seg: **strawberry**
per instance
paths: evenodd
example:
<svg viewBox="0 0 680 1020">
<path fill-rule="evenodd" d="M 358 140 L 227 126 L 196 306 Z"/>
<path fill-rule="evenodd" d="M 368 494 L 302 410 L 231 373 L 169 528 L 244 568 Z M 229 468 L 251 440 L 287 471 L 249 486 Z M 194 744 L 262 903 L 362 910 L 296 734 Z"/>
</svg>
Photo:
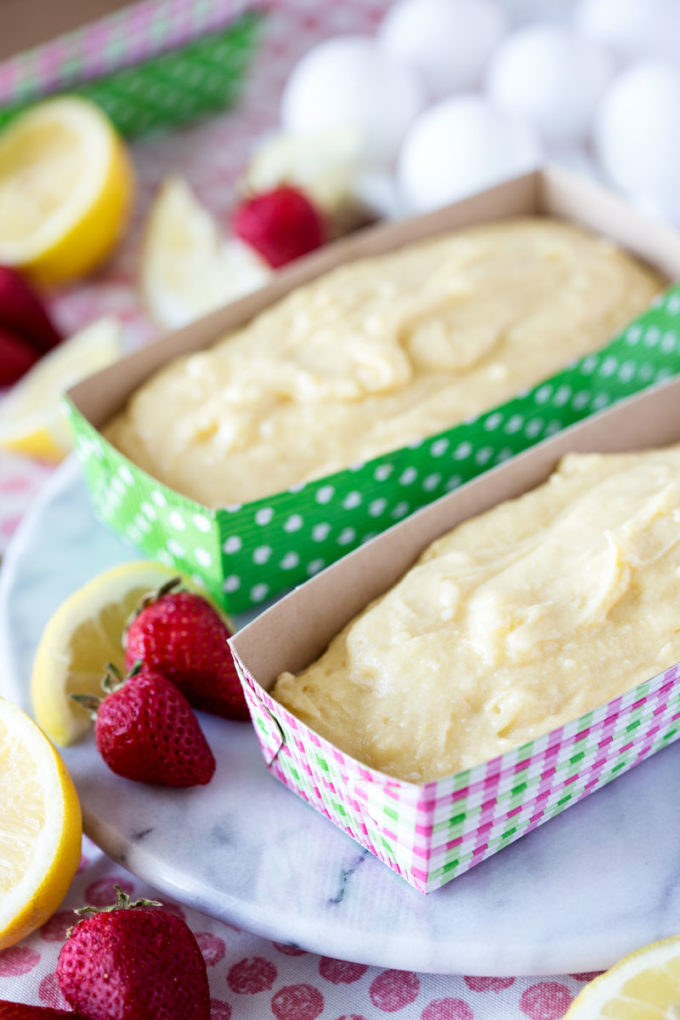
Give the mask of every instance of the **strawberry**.
<svg viewBox="0 0 680 1020">
<path fill-rule="evenodd" d="M 41 300 L 16 270 L 5 266 L 0 266 L 0 326 L 14 334 L 23 337 L 39 353 L 45 353 L 61 342 L 62 336 L 52 322 Z"/>
<path fill-rule="evenodd" d="M 206 966 L 193 933 L 181 918 L 159 909 L 153 901 L 144 900 L 134 903 L 117 887 L 118 903 L 101 911 L 87 907 L 77 912 L 87 916 L 75 925 L 60 952 L 56 972 L 60 989 L 74 1009 L 92 1020 L 210 1020 L 210 1000 Z"/>
<path fill-rule="evenodd" d="M 122 681 L 112 666 L 102 684 L 107 694 L 102 701 L 89 695 L 72 695 L 74 699 L 90 711 L 95 721 L 95 737 L 98 750 L 107 765 L 117 774 L 136 781 L 172 787 L 185 787 L 208 784 L 215 771 L 215 760 L 188 701 L 177 687 L 157 671 L 144 667 L 134 670 Z"/>
<path fill-rule="evenodd" d="M 324 244 L 324 225 L 320 213 L 306 195 L 294 187 L 284 185 L 247 199 L 236 211 L 233 223 L 235 233 L 259 253 L 273 268 L 278 268 Z"/>
<path fill-rule="evenodd" d="M 6 1000 L 0 1000 L 0 1020 L 50 1020 L 50 1018 L 60 1018 L 67 1017 L 73 1020 L 81 1020 L 79 1015 L 71 1011 L 11 1002 Z"/>
<path fill-rule="evenodd" d="M 27 372 L 39 358 L 39 353 L 32 348 L 27 341 L 5 329 L 0 324 L 0 387 L 9 386 L 13 384 Z"/>
<path fill-rule="evenodd" d="M 196 593 L 175 589 L 180 582 L 176 579 L 162 587 L 156 594 L 145 599 L 138 613 L 127 628 L 125 662 L 128 669 L 138 660 L 162 673 L 183 692 L 193 707 L 230 719 L 247 720 L 249 713 L 227 642 L 230 634 L 219 615 L 206 599 Z"/>
</svg>

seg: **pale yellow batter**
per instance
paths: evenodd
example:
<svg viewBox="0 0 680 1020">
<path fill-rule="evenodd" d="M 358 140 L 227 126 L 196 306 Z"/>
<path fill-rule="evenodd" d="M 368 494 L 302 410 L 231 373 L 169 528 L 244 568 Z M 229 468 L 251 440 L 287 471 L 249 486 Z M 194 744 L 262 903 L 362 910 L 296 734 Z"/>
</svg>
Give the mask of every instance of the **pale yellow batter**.
<svg viewBox="0 0 680 1020">
<path fill-rule="evenodd" d="M 282 674 L 273 695 L 315 730 L 358 759 L 393 776 L 421 783 L 478 764 L 581 715 L 680 660 L 680 445 L 666 450 L 624 455 L 569 455 L 545 485 L 464 523 L 431 545 L 403 579 L 344 629 L 321 658 L 298 676 Z"/>
<path fill-rule="evenodd" d="M 616 330 L 646 307 L 663 284 L 659 277 L 613 245 L 559 221 L 535 218 L 477 227 L 414 245 L 396 252 L 342 266 L 294 292 L 207 351 L 176 360 L 144 384 L 104 432 L 110 440 L 142 468 L 179 491 L 211 507 L 254 499 L 364 460 L 446 428 L 507 399 L 575 358 L 603 344 Z"/>
</svg>

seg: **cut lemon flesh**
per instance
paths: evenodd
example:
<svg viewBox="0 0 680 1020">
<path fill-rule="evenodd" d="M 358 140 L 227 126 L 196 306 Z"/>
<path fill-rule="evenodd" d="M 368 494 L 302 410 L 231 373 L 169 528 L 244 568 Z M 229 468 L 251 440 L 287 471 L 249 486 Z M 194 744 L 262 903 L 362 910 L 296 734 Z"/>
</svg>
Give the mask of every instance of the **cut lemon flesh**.
<svg viewBox="0 0 680 1020">
<path fill-rule="evenodd" d="M 145 595 L 157 589 L 178 573 L 163 565 L 150 560 L 123 564 L 102 573 L 69 596 L 48 622 L 40 641 L 34 661 L 31 692 L 35 717 L 41 727 L 54 741 L 63 746 L 70 744 L 90 728 L 91 720 L 86 711 L 69 697 L 72 693 L 87 694 L 103 697 L 101 683 L 108 663 L 112 663 L 124 673 L 123 631 L 126 623 Z"/>
<path fill-rule="evenodd" d="M 21 267 L 40 282 L 56 283 L 85 274 L 97 266 L 109 253 L 119 238 L 126 223 L 134 189 L 131 165 L 125 148 L 108 118 L 96 105 L 83 98 L 64 96 L 39 103 L 17 118 L 0 136 L 0 263 Z"/>
<path fill-rule="evenodd" d="M 62 393 L 76 382 L 117 360 L 121 355 L 121 327 L 113 317 L 106 317 L 96 321 L 55 348 L 38 362 L 13 388 L 0 406 L 0 446 L 11 451 L 54 461 L 59 460 L 67 453 L 71 445 L 67 423 L 59 405 Z"/>
<path fill-rule="evenodd" d="M 82 828 L 80 806 L 73 782 L 55 749 L 38 727 L 13 703 L 0 696 L 0 788 L 2 792 L 2 808 L 0 812 L 0 950 L 16 943 L 45 922 L 56 910 L 66 894 L 80 861 Z"/>
<path fill-rule="evenodd" d="M 574 1001 L 565 1016 L 565 1020 L 652 1020 L 680 1020 L 680 935 L 654 943 L 625 957 L 612 968 L 587 985 Z"/>
<path fill-rule="evenodd" d="M 238 239 L 224 240 L 214 219 L 198 201 L 185 181 L 180 178 L 170 178 L 162 185 L 148 216 L 141 262 L 140 288 L 143 300 L 151 316 L 158 325 L 170 329 L 179 328 L 203 314 L 262 286 L 272 275 L 271 271 L 253 250 Z"/>
</svg>

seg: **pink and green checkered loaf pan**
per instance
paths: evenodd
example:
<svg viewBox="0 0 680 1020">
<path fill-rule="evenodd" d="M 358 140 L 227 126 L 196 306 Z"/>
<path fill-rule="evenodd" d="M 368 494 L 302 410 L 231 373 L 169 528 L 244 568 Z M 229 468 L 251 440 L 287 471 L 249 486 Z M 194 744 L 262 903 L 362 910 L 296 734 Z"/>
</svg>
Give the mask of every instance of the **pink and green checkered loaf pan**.
<svg viewBox="0 0 680 1020">
<path fill-rule="evenodd" d="M 433 214 L 404 223 L 374 228 L 327 248 L 281 272 L 269 286 L 132 355 L 70 391 L 66 409 L 96 514 L 137 548 L 201 582 L 215 599 L 232 615 L 247 611 L 317 574 L 328 565 L 427 504 L 544 439 L 622 399 L 680 373 L 680 283 L 671 287 L 645 312 L 606 345 L 506 403 L 447 430 L 353 467 L 252 502 L 211 509 L 183 496 L 139 469 L 104 439 L 99 429 L 141 381 L 173 356 L 207 346 L 295 287 L 352 258 L 389 251 L 413 240 L 472 223 L 530 212 L 570 215 L 580 223 L 613 236 L 649 259 L 671 278 L 680 278 L 680 237 L 668 229 L 652 225 L 609 194 L 562 171 L 546 170 L 527 175 Z"/>
<path fill-rule="evenodd" d="M 226 108 L 236 100 L 255 51 L 264 14 L 264 6 L 244 0 L 143 0 L 0 63 L 0 128 L 29 105 L 47 95 L 66 91 L 84 96 L 101 105 L 124 136 L 130 138 L 174 128 L 183 123 Z"/>
<path fill-rule="evenodd" d="M 265 692 L 236 659 L 261 749 L 271 773 L 423 894 L 436 890 L 669 744 L 680 736 L 680 664 L 573 722 L 488 763 L 429 784 L 418 786 L 395 780 L 359 764 L 305 726 Z"/>
<path fill-rule="evenodd" d="M 680 735 L 680 663 L 573 721 L 484 764 L 420 786 L 401 781 L 364 766 L 329 743 L 272 698 L 268 690 L 283 669 L 299 669 L 317 656 L 349 619 L 379 593 L 389 587 L 430 540 L 454 524 L 504 498 L 511 498 L 545 478 L 567 450 L 623 450 L 680 441 L 680 382 L 676 381 L 562 434 L 442 500 L 286 597 L 232 639 L 232 649 L 267 768 L 282 782 L 421 892 L 434 891 L 675 741 Z"/>
</svg>

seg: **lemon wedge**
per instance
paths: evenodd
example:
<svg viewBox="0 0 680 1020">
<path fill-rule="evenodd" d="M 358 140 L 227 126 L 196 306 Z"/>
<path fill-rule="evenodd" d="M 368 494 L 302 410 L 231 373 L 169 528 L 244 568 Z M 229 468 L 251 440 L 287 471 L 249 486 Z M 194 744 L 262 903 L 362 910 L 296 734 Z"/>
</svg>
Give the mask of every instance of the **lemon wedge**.
<svg viewBox="0 0 680 1020">
<path fill-rule="evenodd" d="M 126 225 L 134 191 L 133 175 L 126 149 L 107 116 L 93 102 L 77 97 L 65 96 L 38 103 L 13 121 L 0 135 L 0 263 L 19 267 L 39 282 L 53 284 L 81 276 L 91 271 L 107 257 L 120 237 Z"/>
<path fill-rule="evenodd" d="M 121 327 L 113 317 L 103 317 L 60 344 L 38 362 L 13 388 L 0 405 L 0 446 L 8 450 L 57 462 L 67 453 L 71 446 L 68 425 L 59 404 L 63 392 L 76 382 L 117 360 L 121 354 Z"/>
<path fill-rule="evenodd" d="M 143 301 L 150 315 L 159 326 L 169 329 L 179 328 L 203 314 L 257 289 L 270 279 L 272 271 L 249 246 L 237 239 L 225 240 L 212 216 L 197 199 L 186 182 L 180 178 L 170 178 L 162 186 L 150 210 L 146 226 L 141 260 L 140 289 Z"/>
<path fill-rule="evenodd" d="M 82 828 L 80 805 L 74 785 L 61 759 L 50 742 L 33 721 L 11 702 L 0 696 L 0 788 L 2 792 L 2 809 L 0 813 L 0 950 L 15 944 L 46 921 L 58 907 L 66 894 L 80 861 Z"/>
<path fill-rule="evenodd" d="M 573 1002 L 564 1020 L 650 1020 L 680 1020 L 680 935 L 649 945 L 625 957 L 613 967 L 586 986 Z"/>
<path fill-rule="evenodd" d="M 71 693 L 102 695 L 101 683 L 107 663 L 112 663 L 124 673 L 124 654 L 122 639 L 125 624 L 145 595 L 157 589 L 178 573 L 153 561 L 137 561 L 118 566 L 104 572 L 70 595 L 50 619 L 42 635 L 34 660 L 31 692 L 35 718 L 44 731 L 57 743 L 63 746 L 72 743 L 91 727 L 91 721 L 86 711 L 70 698 Z"/>
</svg>

